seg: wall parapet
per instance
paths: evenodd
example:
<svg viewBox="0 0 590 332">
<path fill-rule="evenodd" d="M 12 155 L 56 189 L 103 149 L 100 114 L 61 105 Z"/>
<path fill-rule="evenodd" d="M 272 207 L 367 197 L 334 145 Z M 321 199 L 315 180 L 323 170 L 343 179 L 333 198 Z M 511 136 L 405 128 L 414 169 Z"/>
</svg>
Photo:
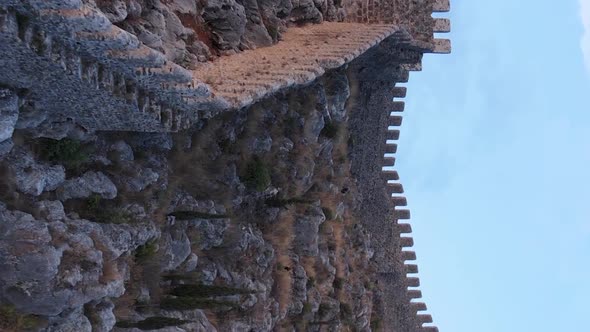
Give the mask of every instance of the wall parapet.
<svg viewBox="0 0 590 332">
<path fill-rule="evenodd" d="M 18 50 L 26 62 L 51 60 L 58 67 L 47 65 L 55 78 L 62 78 L 59 84 L 67 85 L 73 75 L 83 86 L 77 90 L 97 88 L 105 90 L 102 98 L 107 107 L 93 106 L 92 97 L 82 93 L 75 94 L 82 100 L 77 106 L 87 105 L 86 115 L 79 115 L 83 125 L 101 130 L 177 131 L 187 127 L 199 119 L 213 116 L 221 111 L 245 107 L 270 94 L 287 87 L 309 83 L 327 70 L 337 68 L 351 61 L 386 39 L 407 47 L 414 52 L 427 52 L 444 53 L 450 52 L 450 41 L 443 39 L 433 39 L 433 33 L 451 30 L 447 19 L 434 19 L 429 15 L 434 11 L 442 11 L 448 7 L 448 1 L 428 0 L 425 6 L 419 6 L 408 0 L 388 0 L 382 3 L 388 11 L 379 11 L 375 4 L 362 15 L 376 19 L 344 22 L 333 22 L 289 28 L 282 41 L 275 45 L 224 57 L 189 70 L 167 60 L 162 53 L 141 43 L 136 36 L 112 24 L 104 14 L 89 2 L 77 0 L 1 0 L 0 5 L 3 29 L 0 34 L 7 47 L 3 52 Z M 33 81 L 35 73 L 21 70 L 17 75 L 9 75 L 14 61 L 2 61 L 2 76 L 11 77 L 29 75 Z M 63 107 L 53 99 L 34 89 L 38 99 L 48 99 L 45 105 L 56 103 L 54 110 L 57 114 Z M 420 62 L 409 58 L 406 70 L 421 70 Z M 350 8 L 364 3 L 349 0 Z M 122 93 L 122 87 L 132 87 L 130 92 Z M 79 65 L 67 65 L 70 58 Z M 77 116 L 73 111 L 68 117 Z M 16 16 L 28 18 L 19 20 Z"/>
</svg>

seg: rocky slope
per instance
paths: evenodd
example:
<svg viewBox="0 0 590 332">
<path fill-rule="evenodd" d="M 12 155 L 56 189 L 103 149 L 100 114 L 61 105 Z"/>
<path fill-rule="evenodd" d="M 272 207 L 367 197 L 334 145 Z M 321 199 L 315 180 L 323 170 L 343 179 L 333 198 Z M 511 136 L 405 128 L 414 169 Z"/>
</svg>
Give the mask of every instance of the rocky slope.
<svg viewBox="0 0 590 332">
<path fill-rule="evenodd" d="M 351 167 L 347 104 L 351 88 L 344 68 L 330 73 L 308 86 L 283 91 L 239 111 L 200 122 L 189 131 L 173 135 L 123 132 L 82 132 L 69 124 L 53 124 L 49 127 L 21 125 L 23 121 L 36 121 L 34 113 L 19 117 L 12 139 L 13 145 L 0 156 L 0 280 L 0 329 L 11 331 L 137 331 L 149 329 L 160 331 L 234 331 L 307 330 L 369 331 L 382 325 L 378 298 L 385 296 L 378 281 L 373 245 L 357 213 L 360 196 Z"/>
</svg>

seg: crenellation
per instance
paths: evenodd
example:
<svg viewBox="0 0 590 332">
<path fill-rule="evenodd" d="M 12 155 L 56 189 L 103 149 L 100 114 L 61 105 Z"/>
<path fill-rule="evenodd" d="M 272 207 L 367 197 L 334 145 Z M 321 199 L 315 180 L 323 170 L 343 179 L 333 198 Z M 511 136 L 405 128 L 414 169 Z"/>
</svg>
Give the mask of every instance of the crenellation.
<svg viewBox="0 0 590 332">
<path fill-rule="evenodd" d="M 417 317 L 417 321 L 422 324 L 427 323 L 432 323 L 433 321 L 432 316 L 429 314 L 418 314 Z"/>
<path fill-rule="evenodd" d="M 410 219 L 410 210 L 404 209 L 400 209 L 402 210 L 394 210 L 394 218 L 398 220 L 406 220 Z"/>
<path fill-rule="evenodd" d="M 407 287 L 419 287 L 420 285 L 420 281 L 418 277 L 406 277 L 406 283 Z"/>
<path fill-rule="evenodd" d="M 435 12 L 449 12 L 450 10 L 450 0 L 434 0 L 433 3 L 432 11 Z"/>
<path fill-rule="evenodd" d="M 411 299 L 418 299 L 422 298 L 422 294 L 420 290 L 408 290 L 407 293 L 408 298 Z"/>
<path fill-rule="evenodd" d="M 394 141 L 399 140 L 400 135 L 400 131 L 398 130 L 388 130 L 386 133 L 386 139 L 388 140 L 392 140 Z M 395 128 L 394 126 L 393 128 Z"/>
<path fill-rule="evenodd" d="M 412 237 L 400 237 L 400 247 L 411 247 L 414 245 L 414 241 Z"/>
<path fill-rule="evenodd" d="M 403 117 L 398 115 L 390 115 L 390 126 L 398 127 L 401 126 Z"/>
<path fill-rule="evenodd" d="M 401 101 L 392 101 L 390 105 L 389 106 L 389 110 L 392 112 L 403 112 L 405 108 L 405 102 Z"/>
<path fill-rule="evenodd" d="M 407 89 L 406 87 L 394 87 L 392 90 L 392 97 L 397 98 L 402 98 L 406 97 Z"/>
<path fill-rule="evenodd" d="M 412 233 L 412 229 L 410 224 L 404 223 L 398 223 L 397 226 L 399 233 L 402 234 L 406 233 L 407 234 Z"/>
<path fill-rule="evenodd" d="M 442 54 L 446 54 L 451 53 L 451 41 L 448 39 L 434 39 L 434 47 L 431 53 Z"/>
<path fill-rule="evenodd" d="M 387 185 L 388 190 L 391 194 L 395 193 L 399 194 L 404 193 L 403 186 L 401 183 L 393 182 L 388 182 Z"/>
<path fill-rule="evenodd" d="M 436 18 L 435 17 L 434 22 L 433 32 L 438 33 L 446 33 L 451 31 L 451 23 L 449 19 L 445 18 Z"/>
<path fill-rule="evenodd" d="M 404 265 L 406 273 L 407 274 L 417 274 L 418 272 L 418 266 L 415 264 L 406 264 Z"/>
<path fill-rule="evenodd" d="M 407 206 L 407 201 L 406 197 L 400 196 L 392 196 L 391 199 L 394 206 Z"/>
<path fill-rule="evenodd" d="M 413 251 L 401 251 L 401 256 L 403 261 L 415 261 L 416 259 L 416 253 Z"/>
<path fill-rule="evenodd" d="M 385 144 L 384 147 L 384 153 L 393 154 L 395 154 L 397 151 L 397 144 L 393 143 L 395 144 Z"/>
<path fill-rule="evenodd" d="M 410 306 L 412 311 L 416 312 L 425 311 L 427 310 L 427 307 L 425 303 L 423 302 L 410 302 Z"/>
</svg>

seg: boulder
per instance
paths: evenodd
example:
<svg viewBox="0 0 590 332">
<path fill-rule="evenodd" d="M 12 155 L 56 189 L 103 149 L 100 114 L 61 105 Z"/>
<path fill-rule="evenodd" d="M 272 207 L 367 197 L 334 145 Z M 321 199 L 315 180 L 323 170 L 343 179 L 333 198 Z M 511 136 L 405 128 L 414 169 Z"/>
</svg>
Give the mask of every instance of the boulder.
<svg viewBox="0 0 590 332">
<path fill-rule="evenodd" d="M 0 143 L 12 137 L 13 132 L 19 116 L 19 99 L 15 91 L 0 88 Z"/>
<path fill-rule="evenodd" d="M 88 171 L 79 177 L 65 181 L 57 191 L 59 199 L 63 201 L 74 198 L 86 198 L 93 194 L 97 194 L 106 199 L 114 199 L 117 195 L 117 188 L 107 176 L 101 172 Z"/>
<path fill-rule="evenodd" d="M 244 35 L 246 23 L 246 16 L 244 7 L 233 0 L 208 0 L 203 10 L 202 17 L 209 28 L 211 32 L 212 39 L 216 47 L 222 50 L 236 50 L 240 44 L 242 36 Z"/>
<path fill-rule="evenodd" d="M 9 167 L 13 174 L 18 190 L 24 193 L 39 196 L 42 192 L 55 190 L 65 179 L 65 168 L 60 165 L 51 166 L 43 163 L 37 163 L 34 159 L 33 155 L 28 151 L 20 147 L 13 148 L 11 152 L 6 158 Z"/>
<path fill-rule="evenodd" d="M 63 221 L 66 217 L 64 210 L 63 204 L 59 201 L 53 201 L 43 200 L 45 201 L 40 201 L 35 204 L 35 211 L 34 216 L 39 219 L 44 219 L 48 221 Z"/>
<path fill-rule="evenodd" d="M 0 215 L 0 258 L 0 298 L 12 305 L 22 312 L 50 316 L 65 314 L 90 302 L 100 300 L 106 297 L 117 297 L 122 295 L 125 289 L 124 284 L 127 273 L 127 267 L 124 255 L 128 255 L 139 246 L 160 234 L 153 224 L 120 225 L 95 223 L 85 220 L 74 220 L 56 221 L 49 223 L 36 219 L 29 214 L 19 211 L 1 210 Z"/>
<path fill-rule="evenodd" d="M 293 249 L 295 253 L 305 256 L 318 256 L 318 248 L 319 226 L 325 221 L 325 217 L 320 207 L 316 205 L 309 208 L 305 214 L 297 216 L 294 225 L 294 233 L 295 235 L 293 243 Z"/>
</svg>

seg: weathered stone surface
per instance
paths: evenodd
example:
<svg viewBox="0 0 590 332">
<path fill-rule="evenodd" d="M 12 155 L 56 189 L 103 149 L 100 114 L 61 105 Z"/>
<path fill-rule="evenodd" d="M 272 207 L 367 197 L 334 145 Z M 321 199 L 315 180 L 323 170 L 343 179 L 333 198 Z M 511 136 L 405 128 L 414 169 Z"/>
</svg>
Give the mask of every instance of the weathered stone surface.
<svg viewBox="0 0 590 332">
<path fill-rule="evenodd" d="M 4 159 L 5 156 L 10 153 L 14 145 L 12 139 L 8 139 L 1 142 L 0 143 L 0 160 Z"/>
<path fill-rule="evenodd" d="M 107 17 L 112 23 L 117 23 L 122 22 L 126 18 L 128 14 L 126 1 L 122 0 L 97 0 L 96 2 L 99 7 Z"/>
<path fill-rule="evenodd" d="M 307 256 L 314 256 L 318 255 L 318 238 L 319 226 L 325 221 L 325 217 L 320 207 L 318 206 L 313 206 L 308 209 L 304 215 L 297 216 L 294 226 L 294 231 L 295 235 L 293 243 L 293 250 L 300 255 Z"/>
<path fill-rule="evenodd" d="M 293 8 L 291 12 L 290 19 L 292 22 L 301 23 L 320 23 L 323 19 L 322 13 L 316 7 L 313 0 L 292 0 Z"/>
<path fill-rule="evenodd" d="M 133 149 L 126 142 L 122 140 L 119 140 L 111 145 L 110 150 L 116 153 L 117 154 L 116 156 L 118 161 L 133 161 L 134 159 Z"/>
<path fill-rule="evenodd" d="M 64 210 L 63 204 L 59 201 L 53 201 L 43 200 L 45 201 L 40 201 L 35 204 L 35 217 L 39 219 L 44 219 L 50 221 L 63 221 L 66 217 Z"/>
<path fill-rule="evenodd" d="M 114 179 L 118 187 L 127 191 L 134 192 L 138 192 L 143 191 L 147 187 L 157 181 L 161 176 L 150 167 L 144 167 L 137 163 L 130 162 L 126 162 L 123 167 L 124 171 L 122 175 L 118 175 L 114 177 Z"/>
<path fill-rule="evenodd" d="M 95 302 L 90 303 L 85 306 L 87 315 L 92 325 L 92 332 L 111 332 L 116 322 L 116 318 L 113 312 L 114 304 L 108 299 L 104 299 L 100 301 L 95 303 Z"/>
<path fill-rule="evenodd" d="M 52 317 L 47 328 L 44 332 L 93 332 L 90 322 L 86 316 L 85 316 L 82 308 L 76 308 L 56 317 Z"/>
<path fill-rule="evenodd" d="M 57 191 L 58 197 L 63 201 L 74 198 L 86 198 L 93 194 L 97 194 L 106 199 L 114 199 L 117 195 L 117 188 L 109 178 L 101 172 L 88 171 L 80 177 L 66 180 Z"/>
<path fill-rule="evenodd" d="M 245 31 L 246 21 L 245 8 L 234 0 L 208 0 L 203 10 L 202 16 L 210 29 L 215 45 L 221 50 L 230 50 L 237 49 L 240 43 L 241 38 Z"/>
<path fill-rule="evenodd" d="M 11 90 L 5 89 L 0 88 L 0 143 L 12 137 L 13 132 L 19 115 L 19 99 L 15 92 Z"/>
<path fill-rule="evenodd" d="M 0 215 L 0 254 L 4 259 L 0 261 L 0 297 L 21 311 L 42 315 L 57 315 L 69 309 L 77 309 L 86 303 L 108 297 L 117 297 L 123 294 L 126 266 L 123 260 L 118 259 L 123 255 L 130 252 L 150 239 L 159 236 L 159 232 L 151 224 L 126 225 L 98 224 L 84 220 L 70 220 L 48 223 L 34 219 L 31 215 L 18 211 L 1 210 Z"/>
<path fill-rule="evenodd" d="M 51 166 L 46 164 L 36 162 L 32 154 L 28 151 L 20 147 L 12 149 L 10 154 L 5 158 L 10 169 L 14 175 L 14 180 L 19 191 L 36 196 L 40 195 L 44 191 L 51 191 L 56 189 L 65 179 L 65 168 L 60 165 Z"/>
<path fill-rule="evenodd" d="M 186 224 L 177 223 L 163 231 L 159 244 L 160 250 L 162 257 L 162 270 L 174 270 L 184 262 L 191 253 L 191 243 L 186 233 L 185 234 Z"/>
</svg>

